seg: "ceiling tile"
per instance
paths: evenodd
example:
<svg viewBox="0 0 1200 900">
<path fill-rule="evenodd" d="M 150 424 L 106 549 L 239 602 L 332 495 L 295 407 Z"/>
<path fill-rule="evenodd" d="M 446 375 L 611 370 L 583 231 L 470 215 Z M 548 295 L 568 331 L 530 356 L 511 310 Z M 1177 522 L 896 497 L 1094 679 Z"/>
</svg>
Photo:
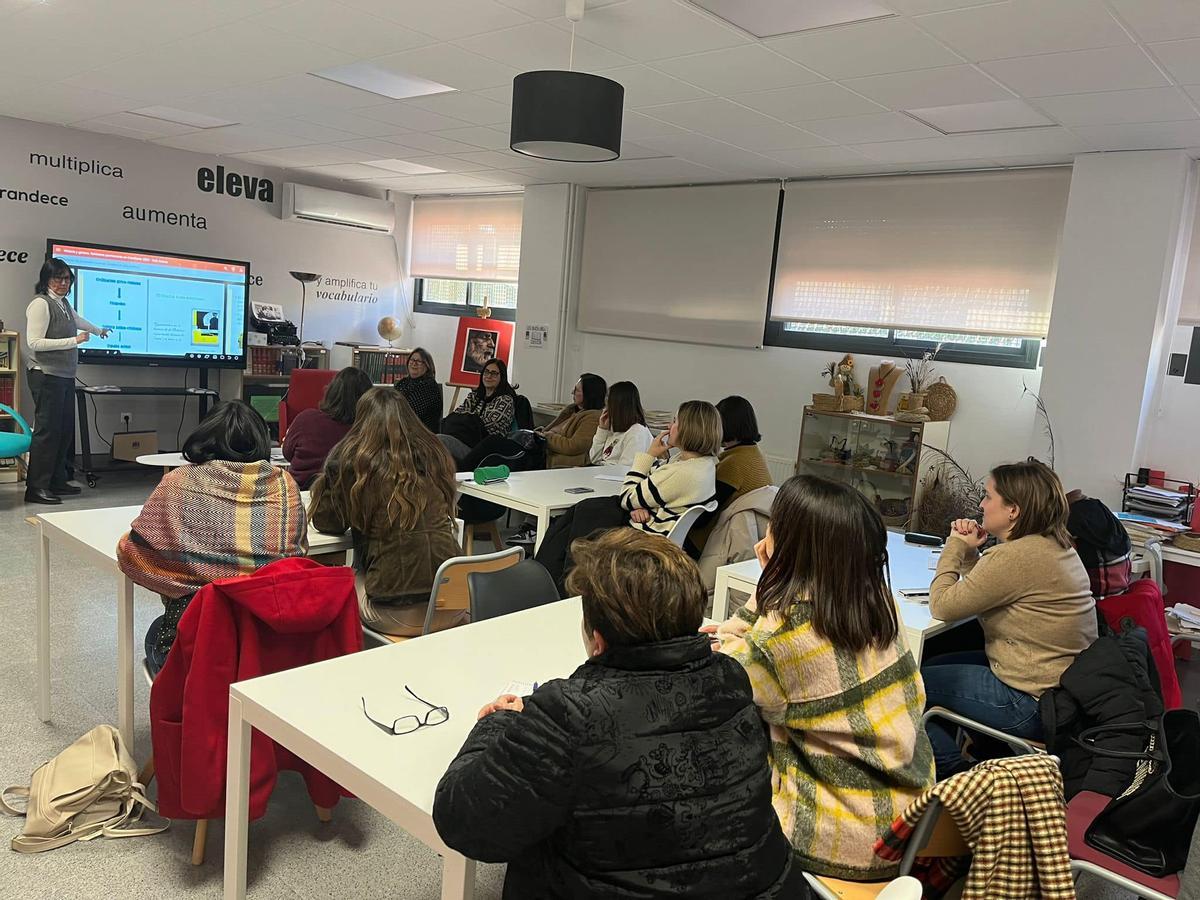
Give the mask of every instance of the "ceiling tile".
<svg viewBox="0 0 1200 900">
<path fill-rule="evenodd" d="M 359 164 L 336 164 L 307 167 L 306 171 L 330 177 L 346 180 L 370 180 L 380 176 L 380 168 Z"/>
<path fill-rule="evenodd" d="M 1122 124 L 1180 121 L 1197 116 L 1196 110 L 1178 88 L 1166 87 L 1125 91 L 1072 94 L 1036 99 L 1033 103 L 1062 124 L 1068 126 Z"/>
<path fill-rule="evenodd" d="M 1200 83 L 1200 39 L 1190 39 L 1150 44 L 1148 48 L 1178 83 L 1191 85 Z"/>
<path fill-rule="evenodd" d="M 688 5 L 670 0 L 638 0 L 608 6 L 589 12 L 576 28 L 577 35 L 628 57 L 641 61 L 656 60 L 727 47 L 750 42 L 750 38 L 730 25 L 720 22 Z"/>
<path fill-rule="evenodd" d="M 902 18 L 888 18 L 781 37 L 767 42 L 767 46 L 800 63 L 832 79 L 837 79 L 951 65 L 962 61 L 958 56 L 921 31 L 911 22 Z"/>
<path fill-rule="evenodd" d="M 332 145 L 315 145 L 262 151 L 254 151 L 244 154 L 232 154 L 237 157 L 287 168 L 297 168 L 358 162 L 362 161 L 363 154 Z"/>
<path fill-rule="evenodd" d="M 920 18 L 920 26 L 945 42 L 972 61 L 1027 56 L 1037 54 L 1126 45 L 1131 43 L 1130 38 L 1102 4 L 1089 0 L 1012 0 L 1006 3 L 974 7 Z"/>
<path fill-rule="evenodd" d="M 416 49 L 377 58 L 371 61 L 374 65 L 397 72 L 421 77 L 462 90 L 476 90 L 510 83 L 518 73 L 516 69 L 470 52 L 452 44 L 442 44 L 434 46 Z"/>
<path fill-rule="evenodd" d="M 780 174 L 793 177 L 817 170 L 826 170 L 831 167 L 868 165 L 868 159 L 860 153 L 848 147 L 824 147 L 793 150 L 773 151 L 770 155 L 784 166 Z"/>
<path fill-rule="evenodd" d="M 298 138 L 297 145 L 324 143 L 331 143 L 356 139 L 358 136 L 353 133 L 311 122 L 301 118 L 286 118 L 260 123 L 261 127 L 276 131 L 282 134 L 289 134 Z"/>
<path fill-rule="evenodd" d="M 394 132 L 407 131 L 438 131 L 463 125 L 460 120 L 428 111 L 412 105 L 410 101 L 392 101 L 380 105 L 362 108 L 356 111 L 362 116 L 391 124 Z"/>
<path fill-rule="evenodd" d="M 566 69 L 570 60 L 571 38 L 570 33 L 542 22 L 531 22 L 519 26 L 455 41 L 462 48 L 524 71 L 543 69 Z M 589 72 L 630 64 L 632 59 L 576 36 L 574 48 L 574 70 Z"/>
<path fill-rule="evenodd" d="M 433 2 L 408 2 L 398 3 L 393 0 L 344 0 L 350 6 L 398 23 L 406 27 L 442 40 L 451 40 L 514 26 L 530 21 L 522 13 L 492 0 L 437 0 Z"/>
<path fill-rule="evenodd" d="M 155 142 L 170 147 L 219 154 L 228 154 L 282 148 L 303 145 L 303 141 L 294 136 L 260 128 L 240 125 L 204 130 L 181 136 L 162 139 Z"/>
<path fill-rule="evenodd" d="M 635 65 L 607 70 L 599 73 L 623 85 L 625 89 L 625 109 L 631 109 L 700 98 L 710 96 L 707 92 L 649 67 L 640 65 Z"/>
<path fill-rule="evenodd" d="M 964 133 L 1049 126 L 1056 124 L 1040 112 L 1021 100 L 1007 100 L 982 103 L 911 109 L 907 113 L 945 133 Z"/>
<path fill-rule="evenodd" d="M 416 155 L 423 151 L 395 142 L 377 138 L 366 138 L 350 141 L 340 142 L 332 146 L 363 156 L 364 160 L 346 160 L 349 161 L 361 161 L 402 157 L 408 155 Z"/>
<path fill-rule="evenodd" d="M 682 134 L 646 140 L 647 146 L 656 149 L 660 155 L 686 160 L 690 162 L 711 167 L 739 177 L 777 177 L 781 168 L 777 161 L 732 145 L 697 134 Z"/>
<path fill-rule="evenodd" d="M 804 123 L 805 129 L 838 144 L 848 144 L 928 138 L 940 136 L 936 130 L 901 113 L 888 112 L 877 114 L 808 121 Z"/>
<path fill-rule="evenodd" d="M 1127 23 L 1144 42 L 1163 41 L 1195 37 L 1200 37 L 1200 5 L 1193 0 L 1110 0 L 1110 4 L 1123 21 Z"/>
<path fill-rule="evenodd" d="M 564 5 L 563 0 L 499 0 L 502 4 L 533 18 L 542 20 L 559 18 L 564 15 Z M 586 8 L 589 13 L 603 6 L 618 2 L 623 2 L 623 0 L 587 0 Z"/>
<path fill-rule="evenodd" d="M 846 86 L 893 110 L 1002 100 L 1013 98 L 1011 93 L 971 66 L 959 65 L 946 67 L 851 79 L 844 82 Z"/>
<path fill-rule="evenodd" d="M 198 130 L 192 127 L 129 113 L 118 113 L 72 123 L 72 127 L 92 131 L 116 134 L 136 137 L 143 140 L 189 133 Z"/>
<path fill-rule="evenodd" d="M 463 128 L 451 128 L 435 132 L 431 137 L 436 138 L 443 138 L 470 145 L 479 149 L 489 149 L 494 150 L 507 149 L 509 145 L 509 134 L 507 129 L 503 130 L 480 126 Z M 403 141 L 412 141 L 413 137 L 409 135 L 403 135 L 396 139 Z"/>
<path fill-rule="evenodd" d="M 658 106 L 646 112 L 656 118 L 749 150 L 788 149 L 826 144 L 823 139 L 790 125 L 784 124 L 738 104 L 718 98 Z"/>
<path fill-rule="evenodd" d="M 1167 81 L 1139 46 L 1077 51 L 992 61 L 980 64 L 982 68 L 1020 94 L 1027 97 L 1041 97 L 1066 94 L 1146 88 L 1166 85 Z"/>
<path fill-rule="evenodd" d="M 495 151 L 479 150 L 455 155 L 455 159 L 462 161 L 480 169 L 505 169 L 521 165 L 529 158 L 511 151 Z"/>
<path fill-rule="evenodd" d="M 734 100 L 765 114 L 793 124 L 804 124 L 807 120 L 862 115 L 883 111 L 880 105 L 855 93 L 840 85 L 832 82 L 738 95 Z"/>
<path fill-rule="evenodd" d="M 723 95 L 811 83 L 823 80 L 822 76 L 768 49 L 764 45 L 755 43 L 660 61 L 654 64 L 655 68 L 706 90 Z"/>
<path fill-rule="evenodd" d="M 1098 150 L 1131 150 L 1185 148 L 1200 145 L 1200 121 L 1193 120 L 1183 122 L 1088 126 L 1077 127 L 1072 130 Z"/>
<path fill-rule="evenodd" d="M 434 154 L 447 155 L 470 152 L 480 149 L 474 145 L 423 132 L 404 132 L 391 135 L 386 140 L 394 145 L 398 145 L 402 147 L 403 152 L 399 153 L 394 152 L 382 156 L 400 156 L 424 154 Z"/>
<path fill-rule="evenodd" d="M 201 113 L 231 119 L 243 123 L 295 116 L 303 116 L 317 122 L 315 115 L 321 111 L 333 112 L 349 106 L 375 105 L 383 101 L 378 95 L 341 85 L 305 73 L 196 95 L 173 104 Z"/>
<path fill-rule="evenodd" d="M 87 89 L 79 86 L 56 84 L 43 84 L 31 90 L 22 89 L 13 91 L 0 88 L 0 112 L 6 115 L 38 121 L 61 124 L 122 112 L 143 105 L 132 98 L 114 95 Z"/>
<path fill-rule="evenodd" d="M 1067 159 L 1074 154 L 1088 149 L 1088 144 L 1064 128 L 1045 128 L 980 134 L 952 135 L 926 140 L 858 144 L 854 148 L 870 158 L 885 162 L 930 162 L 990 158 L 1001 156 L 1042 154 Z"/>
<path fill-rule="evenodd" d="M 463 121 L 470 124 L 483 125 L 495 125 L 502 124 L 507 127 L 511 116 L 509 105 L 500 103 L 471 93 L 451 92 L 405 101 L 413 106 Z"/>
<path fill-rule="evenodd" d="M 301 117 L 307 121 L 344 131 L 363 138 L 385 137 L 396 132 L 396 128 L 390 124 L 367 118 L 356 113 L 324 109 L 317 109 L 306 113 Z"/>
<path fill-rule="evenodd" d="M 436 38 L 407 29 L 394 22 L 371 15 L 331 0 L 301 0 L 245 20 L 247 26 L 267 28 L 343 51 L 361 58 L 370 57 L 436 43 Z"/>
<path fill-rule="evenodd" d="M 897 12 L 908 15 L 915 16 L 927 13 L 944 11 L 1007 2 L 1007 0 L 889 0 L 890 4 Z"/>
<path fill-rule="evenodd" d="M 626 110 L 623 116 L 622 135 L 623 139 L 631 139 L 637 141 L 650 137 L 657 137 L 681 133 L 683 129 L 673 125 L 637 112 Z"/>
</svg>

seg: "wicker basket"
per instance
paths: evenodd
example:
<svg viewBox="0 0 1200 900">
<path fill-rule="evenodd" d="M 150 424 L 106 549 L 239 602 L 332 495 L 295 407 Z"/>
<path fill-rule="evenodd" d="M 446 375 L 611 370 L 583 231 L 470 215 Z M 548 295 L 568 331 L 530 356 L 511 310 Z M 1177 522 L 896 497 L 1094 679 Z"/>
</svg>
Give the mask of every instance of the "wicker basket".
<svg viewBox="0 0 1200 900">
<path fill-rule="evenodd" d="M 905 392 L 899 395 L 896 411 L 914 411 L 924 407 L 926 396 L 924 392 L 914 393 Z"/>
<path fill-rule="evenodd" d="M 957 408 L 957 394 L 953 387 L 941 377 L 927 389 L 925 403 L 932 421 L 945 421 L 951 418 Z"/>
<path fill-rule="evenodd" d="M 843 395 L 839 401 L 835 394 L 813 393 L 812 398 L 812 409 L 820 411 L 831 412 L 841 412 L 860 411 L 864 409 L 864 398 L 850 395 Z"/>
<path fill-rule="evenodd" d="M 910 508 L 908 499 L 884 499 L 877 497 L 875 503 L 885 526 L 898 526 L 906 524 L 910 517 Z"/>
<path fill-rule="evenodd" d="M 1194 552 L 1200 552 L 1200 533 L 1189 532 L 1175 535 L 1172 542 L 1175 547 L 1182 550 Z"/>
</svg>

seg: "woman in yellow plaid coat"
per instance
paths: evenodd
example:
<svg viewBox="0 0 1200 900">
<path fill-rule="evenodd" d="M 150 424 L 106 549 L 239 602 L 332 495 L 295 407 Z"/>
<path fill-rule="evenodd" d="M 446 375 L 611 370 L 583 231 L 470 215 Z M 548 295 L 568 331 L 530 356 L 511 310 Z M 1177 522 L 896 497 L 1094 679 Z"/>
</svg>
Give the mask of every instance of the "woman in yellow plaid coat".
<svg viewBox="0 0 1200 900">
<path fill-rule="evenodd" d="M 759 711 L 769 730 L 774 807 L 803 868 L 811 872 L 849 880 L 881 880 L 893 876 L 895 867 L 874 856 L 872 846 L 902 811 L 934 781 L 933 751 L 919 721 L 926 699 L 918 668 L 904 641 L 887 578 L 887 533 L 876 511 L 856 488 L 819 478 L 802 476 L 790 479 L 776 496 L 768 537 L 757 547 L 764 570 L 755 596 L 716 631 L 721 651 L 737 659 L 747 671 Z"/>
</svg>

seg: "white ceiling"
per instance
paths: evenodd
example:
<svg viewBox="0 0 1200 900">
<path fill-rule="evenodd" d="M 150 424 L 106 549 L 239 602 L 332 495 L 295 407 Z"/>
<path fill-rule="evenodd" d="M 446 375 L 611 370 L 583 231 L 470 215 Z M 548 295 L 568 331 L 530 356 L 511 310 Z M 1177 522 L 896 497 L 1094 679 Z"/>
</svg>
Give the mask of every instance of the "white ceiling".
<svg viewBox="0 0 1200 900">
<path fill-rule="evenodd" d="M 603 164 L 544 163 L 514 154 L 506 145 L 512 77 L 522 70 L 565 67 L 571 35 L 561 0 L 11 0 L 0 0 L 0 114 L 61 124 L 410 192 L 490 191 L 539 182 L 570 181 L 591 185 L 673 183 L 1061 162 L 1088 151 L 1185 147 L 1200 157 L 1200 0 L 887 0 L 897 17 L 759 40 L 682 0 L 590 0 L 574 46 L 577 67 L 604 74 L 627 87 L 623 159 Z M 362 61 L 453 86 L 458 91 L 397 102 L 317 78 L 307 72 Z M 1051 121 L 1044 127 L 945 135 L 903 112 L 946 107 L 938 118 L 986 128 L 993 111 L 998 123 Z M 239 123 L 201 131 L 128 113 L 146 106 L 168 106 Z M 446 174 L 404 176 L 362 164 L 393 157 L 444 170 Z"/>
</svg>

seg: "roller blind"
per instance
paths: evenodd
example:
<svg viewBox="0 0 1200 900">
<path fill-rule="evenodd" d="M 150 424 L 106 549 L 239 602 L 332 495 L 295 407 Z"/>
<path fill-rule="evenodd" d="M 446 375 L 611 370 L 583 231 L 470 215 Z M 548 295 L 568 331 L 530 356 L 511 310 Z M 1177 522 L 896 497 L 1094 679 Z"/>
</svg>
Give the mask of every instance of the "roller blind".
<svg viewBox="0 0 1200 900">
<path fill-rule="evenodd" d="M 588 194 L 583 244 L 577 328 L 584 331 L 666 340 L 740 347 L 761 347 L 767 303 L 779 188 L 774 183 L 597 191 Z"/>
<path fill-rule="evenodd" d="M 476 197 L 418 198 L 413 201 L 411 257 L 411 273 L 415 277 L 514 282 L 518 281 L 523 201 L 519 195 Z"/>
<path fill-rule="evenodd" d="M 1200 190 L 1196 190 L 1197 199 L 1194 211 L 1191 238 L 1185 274 L 1179 320 L 1179 325 L 1200 326 Z"/>
<path fill-rule="evenodd" d="M 1044 337 L 1048 329 L 1061 231 L 1065 216 L 1071 170 L 1057 168 L 1009 172 L 871 178 L 789 183 L 786 190 L 771 318 L 776 320 L 1033 338 Z"/>
</svg>

